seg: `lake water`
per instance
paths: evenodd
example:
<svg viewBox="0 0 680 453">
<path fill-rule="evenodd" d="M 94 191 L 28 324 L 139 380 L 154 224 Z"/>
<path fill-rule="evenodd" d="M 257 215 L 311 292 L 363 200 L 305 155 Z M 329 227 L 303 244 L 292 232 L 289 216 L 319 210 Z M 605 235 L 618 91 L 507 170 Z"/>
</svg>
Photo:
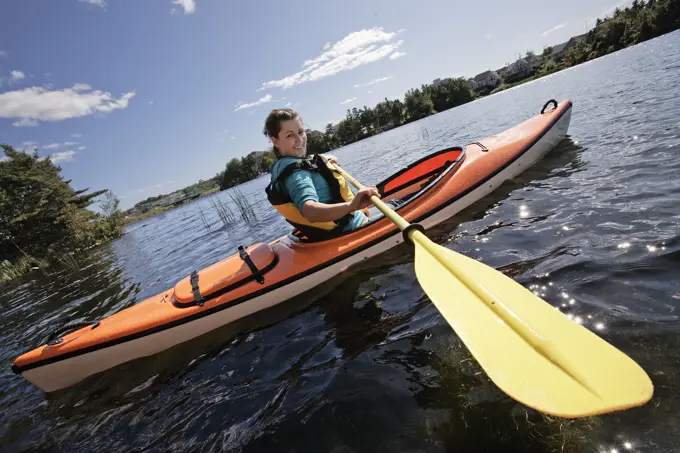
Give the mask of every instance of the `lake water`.
<svg viewBox="0 0 680 453">
<path fill-rule="evenodd" d="M 572 315 L 637 361 L 650 375 L 656 388 L 653 399 L 642 407 L 602 416 L 568 421 L 543 416 L 512 401 L 489 381 L 417 284 L 410 250 L 404 247 L 324 285 L 324 290 L 298 299 L 234 327 L 223 328 L 161 354 L 127 364 L 49 397 L 10 370 L 12 359 L 40 343 L 55 325 L 109 315 L 175 284 L 181 278 L 236 252 L 237 245 L 271 240 L 291 230 L 265 199 L 266 176 L 240 186 L 257 213 L 257 221 L 223 229 L 207 198 L 131 226 L 122 238 L 87 255 L 78 271 L 62 271 L 53 275 L 33 274 L 0 287 L 1 321 L 0 448 L 4 451 L 82 452 L 374 452 L 571 452 L 668 452 L 680 450 L 680 309 L 680 31 L 382 134 L 334 152 L 350 173 L 365 183 L 375 183 L 406 164 L 440 148 L 467 143 L 497 133 L 538 113 L 546 100 L 571 98 L 574 104 L 569 138 L 534 167 L 451 220 L 433 236 L 436 241 L 501 270 Z M 205 214 L 212 229 L 206 229 L 199 211 Z M 214 195 L 231 204 L 227 192 Z"/>
</svg>

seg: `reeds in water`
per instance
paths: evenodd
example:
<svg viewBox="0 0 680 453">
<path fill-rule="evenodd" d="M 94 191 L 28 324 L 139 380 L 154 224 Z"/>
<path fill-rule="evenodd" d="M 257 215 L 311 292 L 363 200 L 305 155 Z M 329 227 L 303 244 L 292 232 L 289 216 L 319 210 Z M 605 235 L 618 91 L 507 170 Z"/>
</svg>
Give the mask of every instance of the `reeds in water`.
<svg viewBox="0 0 680 453">
<path fill-rule="evenodd" d="M 209 231 L 211 231 L 211 228 L 209 223 L 203 211 L 199 205 L 198 207 L 199 217 L 200 217 L 203 223 L 205 228 Z"/>
<path fill-rule="evenodd" d="M 245 195 L 237 188 L 229 190 L 228 194 L 233 202 L 233 206 L 223 201 L 217 196 L 210 198 L 210 201 L 213 211 L 216 212 L 225 227 L 230 227 L 237 221 L 235 211 L 239 213 L 241 218 L 247 223 L 251 223 L 257 220 L 255 212 L 252 206 Z M 199 206 L 199 215 L 206 229 L 210 232 L 211 228 L 205 214 Z"/>
<path fill-rule="evenodd" d="M 57 260 L 62 266 L 71 271 L 81 270 L 81 263 L 85 258 L 77 252 L 65 252 L 58 257 Z"/>
<path fill-rule="evenodd" d="M 239 210 L 242 218 L 245 222 L 251 223 L 257 220 L 255 212 L 247 198 L 238 188 L 234 188 L 229 191 L 230 197 Z"/>
<path fill-rule="evenodd" d="M 229 228 L 228 227 L 233 224 L 236 220 L 234 215 L 231 211 L 228 205 L 218 198 L 220 197 L 214 197 L 210 199 L 213 210 L 215 211 L 225 227 Z"/>
</svg>

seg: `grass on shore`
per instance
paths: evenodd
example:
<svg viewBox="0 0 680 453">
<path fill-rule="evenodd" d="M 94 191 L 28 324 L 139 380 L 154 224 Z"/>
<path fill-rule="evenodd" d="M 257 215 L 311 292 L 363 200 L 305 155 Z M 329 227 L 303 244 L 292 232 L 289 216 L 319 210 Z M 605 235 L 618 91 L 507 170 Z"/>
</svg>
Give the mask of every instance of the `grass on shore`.
<svg viewBox="0 0 680 453">
<path fill-rule="evenodd" d="M 32 257 L 21 257 L 15 264 L 5 260 L 0 261 L 0 284 L 5 283 L 26 273 L 38 267 L 39 263 Z"/>
</svg>

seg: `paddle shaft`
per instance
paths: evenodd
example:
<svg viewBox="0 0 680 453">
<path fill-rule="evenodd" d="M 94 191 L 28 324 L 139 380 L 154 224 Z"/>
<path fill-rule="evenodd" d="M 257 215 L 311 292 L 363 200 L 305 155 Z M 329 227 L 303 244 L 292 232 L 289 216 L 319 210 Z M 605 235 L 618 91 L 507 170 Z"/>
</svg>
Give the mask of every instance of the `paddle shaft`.
<svg viewBox="0 0 680 453">
<path fill-rule="evenodd" d="M 499 301 L 476 283 L 465 275 L 451 269 L 458 278 L 492 309 L 496 307 L 495 311 L 499 312 L 497 305 Z M 383 202 L 377 196 L 371 196 L 370 198 L 374 205 L 387 217 L 399 227 L 402 231 L 410 225 L 409 223 Z M 433 243 L 422 232 L 412 229 L 409 233 L 409 238 L 423 247 L 434 256 L 438 256 L 437 249 L 437 245 Z M 530 335 L 539 339 L 544 342 L 533 329 L 531 329 L 519 320 L 513 312 L 508 312 L 501 315 L 504 321 L 514 324 L 520 324 L 516 327 L 524 332 L 522 336 Z M 336 165 L 336 168 L 345 179 L 358 189 L 363 187 L 360 183 L 340 167 Z M 441 262 L 444 266 L 449 267 L 447 263 Z"/>
<path fill-rule="evenodd" d="M 371 196 L 370 199 L 373 204 L 388 218 L 399 227 L 402 231 L 411 224 L 400 216 L 376 196 Z M 349 182 L 358 189 L 364 187 L 359 182 L 337 165 L 334 166 L 340 174 Z"/>
<path fill-rule="evenodd" d="M 577 369 L 559 350 L 556 346 L 543 335 L 527 324 L 499 299 L 485 289 L 483 285 L 470 278 L 465 272 L 446 260 L 437 250 L 438 246 L 420 231 L 413 229 L 408 233 L 410 240 L 422 247 L 438 260 L 441 265 L 445 267 L 501 319 L 507 324 L 530 346 L 540 354 L 548 359 L 595 395 L 598 394 L 584 374 Z M 376 196 L 371 196 L 370 199 L 377 208 L 403 231 L 410 224 Z M 364 186 L 336 164 L 337 171 L 349 182 L 358 189 Z"/>
</svg>

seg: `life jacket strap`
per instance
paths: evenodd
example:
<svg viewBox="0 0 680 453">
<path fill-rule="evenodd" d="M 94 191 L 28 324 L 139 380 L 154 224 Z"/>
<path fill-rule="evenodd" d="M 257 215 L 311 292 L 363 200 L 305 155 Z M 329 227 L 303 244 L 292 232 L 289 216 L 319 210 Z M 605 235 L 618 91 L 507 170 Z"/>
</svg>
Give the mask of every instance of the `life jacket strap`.
<svg viewBox="0 0 680 453">
<path fill-rule="evenodd" d="M 318 171 L 319 167 L 309 159 L 301 159 L 301 160 L 293 164 L 286 166 L 282 172 L 278 175 L 276 179 L 267 186 L 265 190 L 269 198 L 271 198 L 272 194 L 276 194 L 275 200 L 282 203 L 291 200 L 287 193 L 284 196 L 280 191 L 276 189 L 276 184 L 283 181 L 295 171 L 304 170 L 309 170 Z"/>
<path fill-rule="evenodd" d="M 329 168 L 322 155 L 316 155 L 298 159 L 295 163 L 287 165 L 265 189 L 269 202 L 276 207 L 282 205 L 292 202 L 290 195 L 277 184 L 281 182 L 281 186 L 286 178 L 296 171 L 303 170 L 308 170 L 317 172 L 326 180 L 330 187 L 332 195 L 332 202 L 343 202 L 344 200 L 340 193 L 340 189 L 336 178 L 334 174 L 341 175 L 337 170 Z M 304 235 L 313 240 L 321 240 L 328 239 L 342 235 L 344 229 L 354 217 L 354 213 L 350 213 L 332 222 L 337 226 L 331 230 L 323 230 L 294 222 L 287 218 L 285 219 Z"/>
</svg>

